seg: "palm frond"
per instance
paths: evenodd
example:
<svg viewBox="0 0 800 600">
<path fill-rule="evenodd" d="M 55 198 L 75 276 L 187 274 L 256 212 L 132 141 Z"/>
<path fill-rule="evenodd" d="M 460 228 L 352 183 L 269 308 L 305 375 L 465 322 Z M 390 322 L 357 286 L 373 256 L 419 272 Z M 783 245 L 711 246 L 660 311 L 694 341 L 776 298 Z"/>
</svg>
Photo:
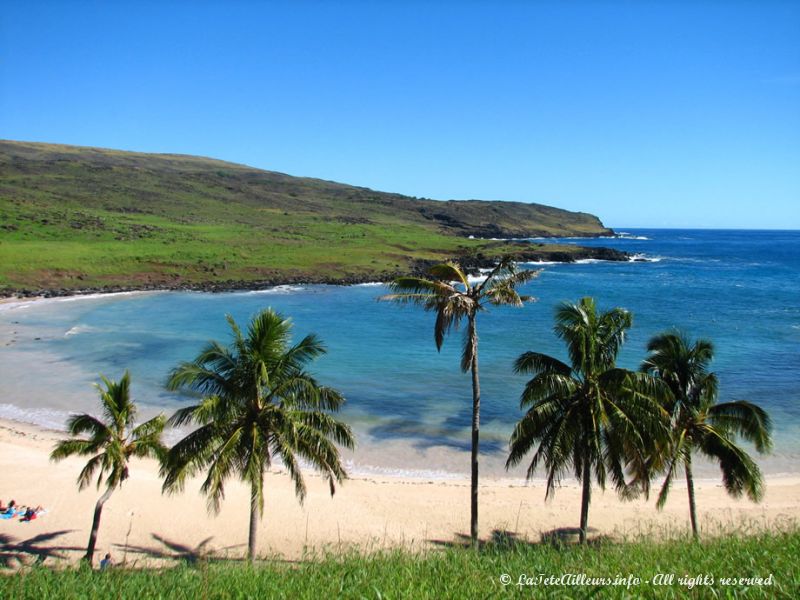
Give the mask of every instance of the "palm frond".
<svg viewBox="0 0 800 600">
<path fill-rule="evenodd" d="M 459 265 L 450 262 L 432 266 L 428 271 L 429 275 L 435 280 L 446 283 L 455 282 L 461 283 L 464 287 L 465 290 L 469 288 L 468 280 L 466 275 Z"/>
<path fill-rule="evenodd" d="M 66 427 L 69 434 L 73 436 L 79 436 L 87 433 L 94 440 L 102 440 L 111 438 L 114 435 L 107 425 L 92 415 L 86 414 L 76 414 L 70 416 L 67 421 Z"/>
<path fill-rule="evenodd" d="M 383 296 L 379 297 L 379 301 L 391 301 L 404 303 L 407 302 L 424 305 L 427 301 L 450 297 L 450 296 L 461 293 L 447 281 L 434 281 L 429 279 L 416 277 L 401 277 L 394 280 L 387 285 L 391 293 Z"/>
<path fill-rule="evenodd" d="M 235 466 L 248 457 L 236 452 L 244 432 L 241 426 L 233 428 L 219 446 L 213 450 L 213 455 L 209 456 L 207 476 L 200 488 L 208 497 L 208 504 L 209 512 L 218 513 L 225 494 L 224 489 L 225 482 L 235 471 Z"/>
<path fill-rule="evenodd" d="M 282 370 L 286 368 L 296 371 L 300 370 L 307 364 L 326 353 L 327 349 L 317 335 L 312 333 L 307 335 L 298 343 L 281 354 L 278 362 L 275 366 L 275 370 Z"/>
<path fill-rule="evenodd" d="M 57 442 L 50 455 L 50 459 L 54 461 L 59 461 L 73 455 L 86 455 L 96 453 L 99 445 L 88 440 L 76 439 L 69 439 Z"/>
<path fill-rule="evenodd" d="M 123 432 L 134 420 L 136 409 L 130 398 L 130 374 L 126 371 L 120 380 L 115 382 L 101 375 L 103 386 L 95 384 L 100 396 L 103 413 L 106 417 L 109 426 L 119 434 Z"/>
<path fill-rule="evenodd" d="M 665 449 L 666 458 L 662 457 L 658 457 L 666 462 L 667 466 L 664 481 L 659 493 L 656 505 L 657 509 L 661 510 L 665 504 L 677 469 L 681 464 L 685 464 L 690 458 L 692 449 L 684 431 L 680 431 L 674 443 L 669 446 Z"/>
<path fill-rule="evenodd" d="M 131 455 L 141 458 L 157 458 L 162 464 L 166 459 L 167 453 L 167 449 L 162 440 L 163 431 L 166 425 L 166 417 L 163 415 L 159 415 L 134 428 L 131 433 L 128 449 Z"/>
<path fill-rule="evenodd" d="M 280 457 L 290 476 L 294 484 L 295 494 L 300 503 L 303 504 L 307 491 L 304 479 L 299 465 L 295 457 L 295 449 L 297 446 L 296 436 L 292 436 L 292 444 L 288 443 L 284 436 L 278 435 L 273 435 L 271 439 L 272 445 L 272 453 Z"/>
<path fill-rule="evenodd" d="M 452 304 L 444 301 L 437 311 L 434 327 L 434 339 L 437 350 L 441 350 L 445 338 L 453 328 L 458 328 L 460 320 L 464 317 L 463 313 L 453 310 Z"/>
<path fill-rule="evenodd" d="M 532 374 L 536 375 L 545 372 L 558 374 L 564 376 L 569 376 L 572 370 L 569 366 L 557 359 L 548 355 L 536 352 L 529 351 L 522 354 L 516 359 L 513 369 L 515 373 L 522 374 Z"/>
<path fill-rule="evenodd" d="M 164 480 L 162 488 L 164 492 L 172 493 L 182 491 L 187 478 L 207 466 L 212 459 L 217 446 L 223 443 L 224 436 L 217 425 L 213 423 L 204 425 L 191 432 L 174 445 L 168 452 L 160 472 Z"/>
<path fill-rule="evenodd" d="M 717 428 L 740 436 L 755 445 L 757 451 L 761 453 L 769 452 L 772 447 L 771 433 L 772 429 L 772 422 L 767 412 L 755 404 L 745 401 L 735 401 L 717 404 L 709 408 L 708 413 L 710 422 Z"/>
<path fill-rule="evenodd" d="M 214 361 L 207 360 L 202 362 L 183 362 L 170 372 L 166 386 L 168 390 L 173 391 L 193 392 L 202 396 L 214 395 L 219 396 L 232 395 L 236 393 L 235 372 L 222 370 L 212 364 L 207 366 Z"/>
<path fill-rule="evenodd" d="M 760 501 L 763 496 L 763 481 L 760 469 L 749 455 L 726 436 L 724 431 L 720 431 L 709 425 L 704 425 L 699 429 L 702 436 L 698 445 L 702 453 L 719 462 L 725 488 L 730 495 L 738 497 L 746 493 L 750 499 L 756 502 Z"/>
<path fill-rule="evenodd" d="M 355 448 L 355 437 L 350 427 L 346 424 L 338 420 L 334 416 L 321 411 L 312 411 L 304 410 L 302 411 L 293 411 L 286 415 L 288 422 L 294 423 L 296 427 L 300 426 L 305 427 L 320 433 L 324 437 L 332 440 L 341 446 L 351 450 Z"/>
<path fill-rule="evenodd" d="M 554 401 L 560 404 L 565 404 L 571 401 L 577 393 L 580 384 L 571 377 L 560 374 L 544 372 L 535 376 L 527 382 L 520 398 L 520 408 L 533 407 L 543 402 Z"/>
<path fill-rule="evenodd" d="M 517 270 L 512 262 L 505 272 L 497 274 L 493 277 L 489 277 L 481 286 L 481 290 L 491 303 L 495 305 L 504 305 L 521 306 L 525 302 L 531 302 L 536 301 L 533 297 L 519 294 L 518 287 L 536 278 L 541 274 L 542 270 Z"/>
</svg>

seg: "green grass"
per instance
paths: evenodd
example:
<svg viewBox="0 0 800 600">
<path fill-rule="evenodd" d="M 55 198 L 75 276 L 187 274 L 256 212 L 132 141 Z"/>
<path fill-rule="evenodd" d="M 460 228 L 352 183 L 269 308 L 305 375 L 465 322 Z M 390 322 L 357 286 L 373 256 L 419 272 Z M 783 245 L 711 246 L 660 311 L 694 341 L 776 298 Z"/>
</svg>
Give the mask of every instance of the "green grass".
<svg viewBox="0 0 800 600">
<path fill-rule="evenodd" d="M 235 281 L 275 281 L 359 278 L 387 279 L 412 269 L 419 261 L 441 260 L 465 254 L 500 255 L 509 249 L 501 244 L 466 238 L 470 235 L 594 235 L 608 232 L 596 217 L 534 204 L 486 202 L 437 202 L 313 179 L 294 177 L 199 157 L 131 153 L 58 145 L 0 141 L 0 286 L 7 292 L 27 288 L 37 289 L 190 284 Z M 552 250 L 576 252 L 562 246 Z"/>
<path fill-rule="evenodd" d="M 733 534 L 698 543 L 685 538 L 662 542 L 644 540 L 620 543 L 603 542 L 589 547 L 530 544 L 497 539 L 479 552 L 458 547 L 415 554 L 399 550 L 364 554 L 324 555 L 296 562 L 269 561 L 252 568 L 243 563 L 202 561 L 169 569 L 131 570 L 116 568 L 103 572 L 80 569 L 52 570 L 41 566 L 10 576 L 0 577 L 0 598 L 32 598 L 277 598 L 317 599 L 328 598 L 411 598 L 416 599 L 528 597 L 551 598 L 800 598 L 800 530 L 790 529 L 785 531 L 744 536 Z M 538 577 L 558 579 L 567 574 L 628 582 L 632 585 L 545 585 Z M 723 583 L 722 578 L 768 577 L 771 573 L 774 583 L 770 586 Z M 688 578 L 714 577 L 714 584 L 689 586 Z M 672 583 L 665 579 L 660 586 L 651 582 L 659 574 L 676 576 Z M 517 585 L 521 576 L 531 577 L 536 585 Z"/>
</svg>

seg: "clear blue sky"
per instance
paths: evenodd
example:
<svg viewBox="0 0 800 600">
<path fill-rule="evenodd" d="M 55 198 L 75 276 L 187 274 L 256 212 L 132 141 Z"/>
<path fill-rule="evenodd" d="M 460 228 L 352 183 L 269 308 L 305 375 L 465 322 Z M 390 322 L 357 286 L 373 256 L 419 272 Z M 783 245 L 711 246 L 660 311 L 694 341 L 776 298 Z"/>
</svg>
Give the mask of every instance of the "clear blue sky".
<svg viewBox="0 0 800 600">
<path fill-rule="evenodd" d="M 0 12 L 0 138 L 204 155 L 298 175 L 313 176 L 423 197 L 501 199 L 539 202 L 596 213 L 610 226 L 800 228 L 800 2 L 772 2 L 402 3 L 377 2 L 255 3 L 167 2 L 6 2 Z"/>
</svg>

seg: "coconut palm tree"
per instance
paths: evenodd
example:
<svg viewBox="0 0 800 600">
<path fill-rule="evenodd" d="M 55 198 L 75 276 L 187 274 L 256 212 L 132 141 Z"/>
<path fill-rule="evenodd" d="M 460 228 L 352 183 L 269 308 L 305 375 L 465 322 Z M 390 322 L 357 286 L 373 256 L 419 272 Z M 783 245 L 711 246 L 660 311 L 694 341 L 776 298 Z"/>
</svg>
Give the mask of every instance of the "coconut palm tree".
<svg viewBox="0 0 800 600">
<path fill-rule="evenodd" d="M 187 477 L 201 470 L 207 471 L 201 489 L 208 497 L 210 511 L 218 513 L 226 480 L 235 475 L 250 486 L 250 515 L 248 553 L 251 562 L 255 559 L 258 519 L 263 515 L 264 497 L 263 493 L 264 477 L 276 457 L 280 460 L 293 480 L 297 497 L 302 502 L 307 491 L 297 458 L 303 459 L 327 477 L 332 495 L 336 484 L 347 477 L 336 444 L 352 449 L 355 442 L 350 428 L 330 415 L 343 405 L 344 399 L 336 390 L 321 385 L 304 369 L 308 363 L 326 351 L 320 340 L 313 334 L 290 346 L 292 322 L 269 308 L 253 317 L 245 335 L 231 317 L 227 317 L 233 338 L 228 347 L 212 340 L 191 362 L 184 362 L 172 371 L 167 384 L 168 389 L 200 394 L 201 399 L 197 404 L 180 409 L 169 420 L 175 426 L 190 424 L 199 426 L 170 450 L 163 471 L 165 492 L 182 490 Z"/>
<path fill-rule="evenodd" d="M 106 489 L 96 503 L 85 559 L 91 566 L 93 559 L 103 506 L 116 488 L 120 487 L 129 476 L 129 461 L 131 457 L 151 457 L 162 460 L 167 452 L 160 438 L 166 423 L 162 414 L 134 427 L 134 422 L 137 408 L 130 396 L 130 376 L 127 370 L 118 383 L 101 376 L 104 387 L 96 385 L 100 395 L 103 416 L 101 420 L 89 414 L 74 414 L 67 420 L 67 430 L 73 438 L 58 442 L 50 455 L 52 460 L 58 461 L 73 455 L 86 456 L 93 455 L 81 471 L 77 480 L 80 491 L 88 486 L 98 470 L 97 484 L 98 490 L 104 482 Z"/>
<path fill-rule="evenodd" d="M 472 543 L 477 544 L 478 528 L 478 471 L 480 408 L 480 385 L 479 381 L 477 315 L 489 305 L 502 305 L 521 306 L 532 297 L 519 295 L 516 288 L 539 275 L 540 271 L 517 270 L 516 265 L 508 258 L 503 258 L 491 271 L 484 280 L 471 283 L 463 269 L 454 263 L 437 264 L 428 270 L 429 278 L 404 277 L 394 280 L 389 286 L 392 293 L 382 296 L 380 300 L 414 304 L 436 314 L 434 329 L 434 338 L 437 350 L 441 349 L 444 339 L 453 327 L 457 328 L 463 320 L 468 321 L 460 365 L 463 372 L 471 371 L 472 380 L 471 491 L 471 511 L 470 532 Z"/>
<path fill-rule="evenodd" d="M 763 482 L 760 470 L 751 457 L 735 443 L 737 435 L 754 444 L 759 454 L 771 450 L 771 421 L 767 413 L 757 405 L 746 401 L 717 403 L 718 383 L 716 375 L 708 370 L 714 353 L 711 341 L 701 339 L 691 342 L 683 333 L 667 332 L 653 337 L 646 346 L 649 354 L 640 369 L 660 378 L 669 386 L 672 393 L 664 407 L 671 416 L 671 434 L 669 439 L 652 458 L 653 468 L 665 471 L 665 478 L 657 500 L 657 508 L 662 508 L 665 503 L 673 480 L 681 465 L 686 476 L 692 532 L 695 538 L 699 537 L 692 469 L 692 454 L 697 451 L 708 458 L 719 462 L 726 491 L 736 498 L 745 493 L 752 501 L 759 501 L 763 495 Z"/>
<path fill-rule="evenodd" d="M 656 378 L 616 367 L 616 359 L 632 321 L 631 313 L 619 307 L 599 314 L 593 298 L 583 298 L 578 304 L 562 303 L 556 311 L 555 334 L 566 343 L 570 365 L 546 354 L 527 352 L 519 356 L 514 367 L 515 372 L 532 375 L 521 396 L 521 408 L 528 409 L 512 432 L 506 469 L 516 465 L 538 444 L 526 472 L 529 479 L 542 463 L 547 471 L 546 500 L 554 493 L 555 485 L 571 466 L 575 476 L 582 484 L 582 495 L 579 536 L 582 543 L 586 542 L 592 473 L 603 490 L 608 477 L 625 499 L 649 490 L 646 459 L 651 442 L 666 435 L 665 414 L 658 402 L 667 392 Z M 626 482 L 626 466 L 633 477 Z"/>
</svg>

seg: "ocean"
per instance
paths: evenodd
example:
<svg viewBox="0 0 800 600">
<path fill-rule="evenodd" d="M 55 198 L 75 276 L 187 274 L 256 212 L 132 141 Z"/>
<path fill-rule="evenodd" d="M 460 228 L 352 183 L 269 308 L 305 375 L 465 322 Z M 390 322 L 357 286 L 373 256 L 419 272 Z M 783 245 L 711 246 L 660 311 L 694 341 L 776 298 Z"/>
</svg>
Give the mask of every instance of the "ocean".
<svg viewBox="0 0 800 600">
<path fill-rule="evenodd" d="M 378 283 L 352 286 L 282 286 L 258 292 L 210 293 L 152 292 L 58 299 L 0 305 L 0 417 L 60 428 L 70 412 L 96 410 L 98 393 L 91 387 L 101 374 L 116 380 L 128 368 L 133 378 L 133 393 L 145 417 L 160 411 L 170 413 L 189 399 L 162 389 L 168 371 L 180 361 L 191 359 L 208 339 L 228 340 L 227 312 L 243 325 L 258 310 L 269 306 L 294 319 L 296 339 L 312 331 L 321 336 L 329 352 L 310 367 L 319 380 L 342 391 L 348 400 L 342 416 L 357 432 L 358 448 L 345 456 L 350 470 L 357 473 L 442 478 L 463 477 L 469 470 L 470 377 L 458 369 L 462 333 L 453 333 L 438 354 L 433 341 L 433 316 L 420 310 L 376 301 L 386 288 Z M 800 473 L 800 231 L 758 231 L 627 229 L 616 238 L 586 240 L 558 239 L 558 243 L 608 246 L 634 253 L 640 260 L 625 262 L 584 261 L 574 264 L 523 265 L 544 271 L 522 290 L 538 299 L 522 308 L 492 308 L 478 317 L 482 397 L 481 430 L 482 472 L 485 477 L 522 477 L 522 469 L 507 473 L 503 468 L 510 430 L 521 415 L 519 398 L 525 379 L 512 373 L 513 360 L 523 351 L 534 350 L 566 357 L 552 330 L 556 304 L 594 295 L 601 308 L 624 307 L 634 313 L 634 325 L 620 356 L 620 366 L 636 368 L 644 356 L 648 338 L 670 327 L 714 341 L 721 400 L 748 399 L 767 408 L 775 424 L 775 452 L 758 460 L 766 473 Z M 715 477 L 719 469 L 705 464 L 699 475 Z"/>
</svg>

